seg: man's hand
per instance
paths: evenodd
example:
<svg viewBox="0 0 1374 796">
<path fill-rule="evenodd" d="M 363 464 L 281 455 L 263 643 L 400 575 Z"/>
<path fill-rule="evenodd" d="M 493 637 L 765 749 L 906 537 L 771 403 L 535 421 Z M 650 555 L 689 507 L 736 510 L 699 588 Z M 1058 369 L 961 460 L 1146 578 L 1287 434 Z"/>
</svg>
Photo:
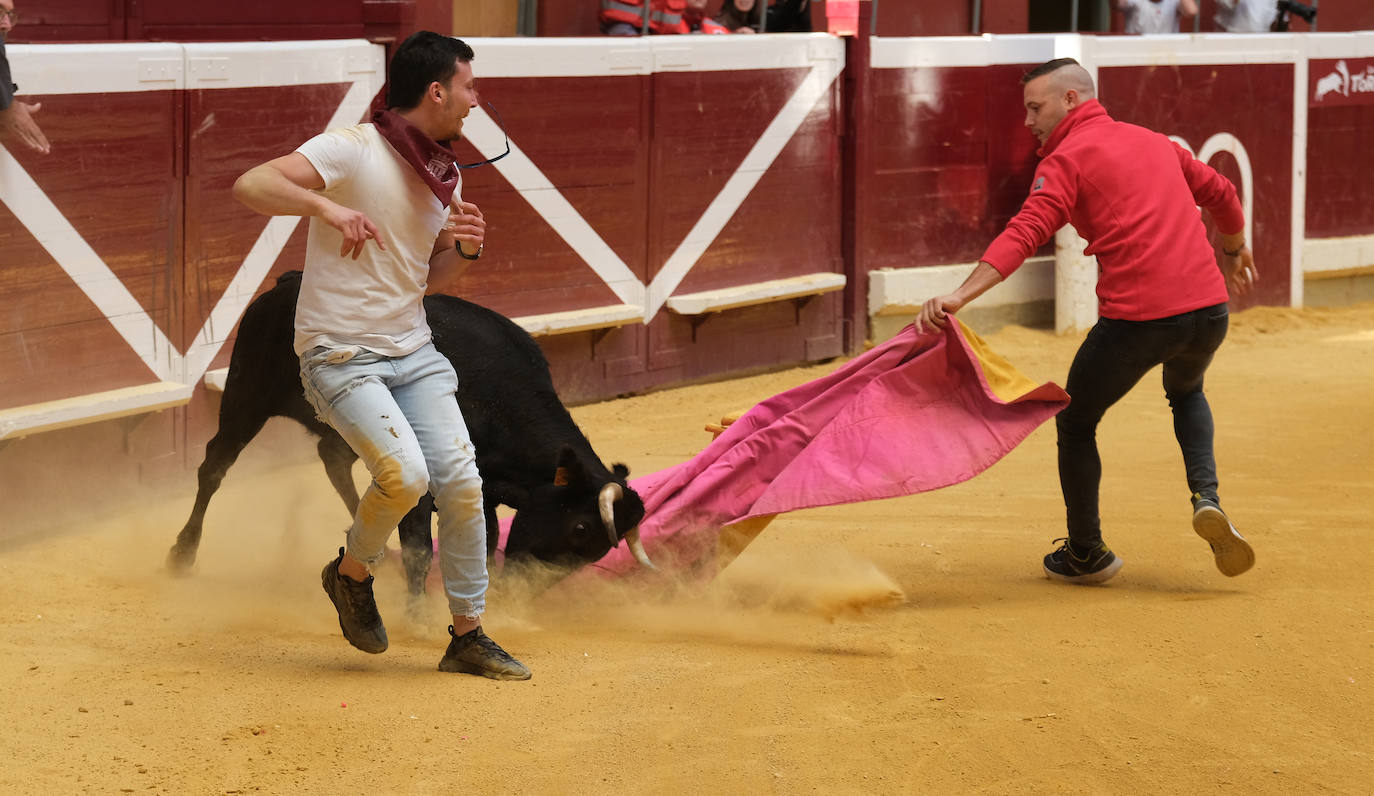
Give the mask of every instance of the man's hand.
<svg viewBox="0 0 1374 796">
<path fill-rule="evenodd" d="M 479 208 L 474 204 L 455 198 L 450 206 L 449 218 L 444 227 L 445 232 L 451 234 L 464 253 L 476 254 L 483 245 L 485 234 L 485 220 Z"/>
<path fill-rule="evenodd" d="M 357 260 L 367 240 L 374 239 L 381 250 L 385 251 L 386 247 L 376 226 L 364 213 L 347 208 L 329 201 L 319 215 L 323 221 L 341 232 L 343 239 L 340 256 L 349 256 L 350 250 L 352 259 Z"/>
<path fill-rule="evenodd" d="M 0 140 L 7 141 L 15 140 L 42 154 L 49 154 L 51 145 L 32 117 L 41 110 L 41 103 L 30 104 L 16 99 L 8 108 L 0 112 Z"/>
<path fill-rule="evenodd" d="M 1233 296 L 1242 296 L 1249 292 L 1258 280 L 1258 273 L 1255 267 L 1251 250 L 1248 246 L 1243 246 L 1239 254 L 1234 256 L 1222 254 L 1221 265 L 1228 289 Z"/>
<path fill-rule="evenodd" d="M 948 315 L 959 310 L 965 304 L 954 293 L 928 299 L 924 304 L 916 320 L 917 332 L 935 331 L 945 328 L 948 323 Z"/>
</svg>

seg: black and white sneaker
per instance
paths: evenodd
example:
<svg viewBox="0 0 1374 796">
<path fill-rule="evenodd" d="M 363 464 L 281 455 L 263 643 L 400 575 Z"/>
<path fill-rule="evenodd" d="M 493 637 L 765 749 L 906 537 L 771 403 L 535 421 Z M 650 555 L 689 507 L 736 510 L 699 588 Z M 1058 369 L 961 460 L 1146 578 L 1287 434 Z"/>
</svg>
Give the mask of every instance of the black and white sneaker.
<svg viewBox="0 0 1374 796">
<path fill-rule="evenodd" d="M 1230 577 L 1238 576 L 1252 568 L 1255 562 L 1255 555 L 1251 546 L 1237 530 L 1215 500 L 1211 498 L 1200 497 L 1195 499 L 1192 523 L 1194 531 L 1210 544 L 1218 571 Z"/>
<path fill-rule="evenodd" d="M 321 574 L 322 585 L 338 613 L 340 627 L 346 640 L 360 650 L 375 654 L 383 652 L 388 648 L 388 639 L 373 596 L 373 577 L 369 575 L 365 581 L 359 582 L 339 573 L 338 567 L 344 553 L 344 548 L 340 548 L 339 557 L 327 563 Z"/>
<path fill-rule="evenodd" d="M 1124 561 L 1114 554 L 1105 544 L 1100 542 L 1085 554 L 1081 554 L 1073 549 L 1067 537 L 1054 540 L 1062 543 L 1059 548 L 1044 557 L 1043 563 L 1046 576 L 1053 580 L 1078 584 L 1095 584 L 1107 581 L 1118 572 Z"/>
<path fill-rule="evenodd" d="M 452 638 L 444 656 L 438 665 L 439 671 L 472 674 L 499 680 L 528 680 L 532 675 L 528 668 L 510 655 L 485 633 L 480 626 L 460 636 L 455 633 L 451 624 L 448 629 Z"/>
</svg>

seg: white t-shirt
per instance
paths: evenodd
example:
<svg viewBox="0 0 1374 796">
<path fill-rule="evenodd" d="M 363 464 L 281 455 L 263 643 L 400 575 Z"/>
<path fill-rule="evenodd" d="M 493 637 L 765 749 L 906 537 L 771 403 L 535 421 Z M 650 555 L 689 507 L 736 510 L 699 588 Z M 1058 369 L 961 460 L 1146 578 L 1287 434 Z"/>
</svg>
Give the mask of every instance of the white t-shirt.
<svg viewBox="0 0 1374 796">
<path fill-rule="evenodd" d="M 1139 35 L 1150 34 L 1173 33 L 1179 32 L 1178 21 L 1178 12 L 1179 0 L 1163 0 L 1156 2 L 1149 0 L 1129 0 L 1122 10 L 1124 19 L 1124 33 Z"/>
<path fill-rule="evenodd" d="M 340 255 L 343 235 L 318 217 L 310 217 L 305 266 L 296 310 L 294 348 L 298 355 L 315 346 L 338 348 L 359 347 L 392 357 L 412 353 L 432 338 L 422 304 L 434 244 L 448 216 L 447 207 L 436 198 L 425 182 L 369 122 L 322 133 L 302 144 L 297 150 L 309 160 L 325 181 L 320 194 L 347 208 L 363 212 L 376 226 L 387 248 L 383 252 L 372 239 L 366 242 L 358 259 Z"/>
<path fill-rule="evenodd" d="M 1268 32 L 1276 14 L 1276 3 L 1272 0 L 1217 0 L 1217 12 L 1214 19 L 1218 26 L 1227 32 Z"/>
</svg>

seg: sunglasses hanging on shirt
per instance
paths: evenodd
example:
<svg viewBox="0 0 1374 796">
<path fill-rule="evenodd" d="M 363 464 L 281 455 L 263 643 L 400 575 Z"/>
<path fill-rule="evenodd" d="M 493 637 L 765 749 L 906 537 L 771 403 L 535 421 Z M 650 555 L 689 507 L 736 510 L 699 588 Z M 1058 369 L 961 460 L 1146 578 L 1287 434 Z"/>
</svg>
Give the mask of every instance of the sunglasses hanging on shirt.
<svg viewBox="0 0 1374 796">
<path fill-rule="evenodd" d="M 505 157 L 510 154 L 511 150 L 508 134 L 504 127 L 503 121 L 500 115 L 490 103 L 485 103 L 485 107 L 492 115 L 498 127 L 502 132 L 505 139 L 505 151 L 499 155 L 475 163 L 467 164 L 461 164 L 455 163 L 456 168 L 461 169 L 470 169 L 493 163 Z"/>
</svg>

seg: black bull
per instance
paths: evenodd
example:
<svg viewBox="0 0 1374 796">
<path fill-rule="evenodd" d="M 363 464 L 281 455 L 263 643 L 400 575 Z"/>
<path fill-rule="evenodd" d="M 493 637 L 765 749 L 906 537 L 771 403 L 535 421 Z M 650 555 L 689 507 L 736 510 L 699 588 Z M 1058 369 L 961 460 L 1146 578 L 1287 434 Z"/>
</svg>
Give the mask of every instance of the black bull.
<svg viewBox="0 0 1374 796">
<path fill-rule="evenodd" d="M 522 328 L 498 313 L 455 297 L 436 294 L 423 299 L 435 346 L 453 365 L 460 379 L 456 396 L 472 438 L 483 485 L 488 552 L 496 550 L 499 529 L 495 509 L 499 503 L 516 509 L 505 551 L 508 560 L 531 558 L 565 569 L 599 560 L 624 537 L 641 563 L 652 567 L 638 542 L 638 525 L 645 512 L 640 496 L 626 484 L 629 469 L 621 463 L 608 470 L 558 398 L 542 350 Z M 330 481 L 351 514 L 360 502 L 350 471 L 358 456 L 330 426 L 319 420 L 303 396 L 298 360 L 292 349 L 294 314 L 302 272 L 290 271 L 246 308 L 232 353 L 220 409 L 218 431 L 206 446 L 206 456 L 198 471 L 198 491 L 192 512 L 166 559 L 172 571 L 185 571 L 195 562 L 207 506 L 229 468 L 271 416 L 293 418 L 319 437 L 318 450 Z M 433 555 L 430 527 L 433 498 L 427 494 L 397 526 L 410 594 L 421 595 Z"/>
</svg>

